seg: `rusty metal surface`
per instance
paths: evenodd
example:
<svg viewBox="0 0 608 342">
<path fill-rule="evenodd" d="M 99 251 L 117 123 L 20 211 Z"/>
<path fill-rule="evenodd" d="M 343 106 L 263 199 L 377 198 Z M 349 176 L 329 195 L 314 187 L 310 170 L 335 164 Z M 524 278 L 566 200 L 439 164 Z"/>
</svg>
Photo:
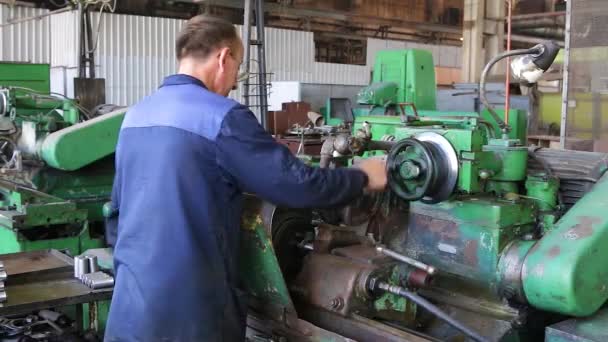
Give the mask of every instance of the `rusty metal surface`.
<svg viewBox="0 0 608 342">
<path fill-rule="evenodd" d="M 312 307 L 304 307 L 300 312 L 302 318 L 320 327 L 337 333 L 344 336 L 360 342 L 375 342 L 379 341 L 396 342 L 420 342 L 439 341 L 430 337 L 423 336 L 417 333 L 395 328 L 379 322 L 356 315 L 351 318 L 346 318 L 334 313 Z"/>
<path fill-rule="evenodd" d="M 50 308 L 89 302 L 93 301 L 110 299 L 112 295 L 112 289 L 92 290 L 77 280 L 66 275 L 65 279 L 30 283 L 17 285 L 10 285 L 6 286 L 6 290 L 8 299 L 0 308 L 0 316 L 23 314 L 33 311 Z"/>
<path fill-rule="evenodd" d="M 313 156 L 319 156 L 321 153 L 321 148 L 323 144 L 323 140 L 317 137 L 311 138 L 304 137 L 304 140 L 296 136 L 291 137 L 281 137 L 275 138 L 278 142 L 286 146 L 293 154 L 297 154 L 301 144 L 302 146 L 300 152 L 301 154 Z"/>
<path fill-rule="evenodd" d="M 250 311 L 247 317 L 247 327 L 246 336 L 249 340 L 254 341 L 262 340 L 267 341 L 314 342 L 325 342 L 329 341 L 336 342 L 354 342 L 350 339 L 339 335 L 333 332 L 327 331 L 301 319 L 296 318 L 288 324 L 284 324 L 268 318 L 256 312 Z"/>
<path fill-rule="evenodd" d="M 16 276 L 36 272 L 41 272 L 60 271 L 66 269 L 72 269 L 73 260 L 70 257 L 55 250 L 44 250 L 25 253 L 15 253 L 0 255 L 0 260 L 4 263 L 7 274 L 14 280 Z"/>
<path fill-rule="evenodd" d="M 314 243 L 314 250 L 319 253 L 329 253 L 333 248 L 344 247 L 361 243 L 363 238 L 352 229 L 326 224 L 320 224 L 317 229 L 317 234 Z"/>
<path fill-rule="evenodd" d="M 304 126 L 309 120 L 307 113 L 311 110 L 310 104 L 304 102 L 291 102 L 287 103 L 282 103 L 282 111 L 269 111 L 267 114 L 267 120 L 269 132 L 276 135 L 284 135 L 294 125 Z"/>
<path fill-rule="evenodd" d="M 5 286 L 8 300 L 0 306 L 0 316 L 28 313 L 32 311 L 100 300 L 111 299 L 112 289 L 92 290 L 73 277 L 72 259 L 54 250 L 38 251 L 7 254 L 0 257 L 7 269 L 8 277 Z"/>
<path fill-rule="evenodd" d="M 344 315 L 348 314 L 355 310 L 369 310 L 370 303 L 365 284 L 369 276 L 377 267 L 369 263 L 356 262 L 347 258 L 328 254 L 311 253 L 305 258 L 303 268 L 290 288 L 296 297 L 309 304 Z"/>
<path fill-rule="evenodd" d="M 344 257 L 360 263 L 367 264 L 377 265 L 384 264 L 391 261 L 391 259 L 384 255 L 378 252 L 373 246 L 367 245 L 363 245 L 359 244 L 343 248 L 339 248 L 332 250 L 332 254 L 335 255 Z"/>
</svg>

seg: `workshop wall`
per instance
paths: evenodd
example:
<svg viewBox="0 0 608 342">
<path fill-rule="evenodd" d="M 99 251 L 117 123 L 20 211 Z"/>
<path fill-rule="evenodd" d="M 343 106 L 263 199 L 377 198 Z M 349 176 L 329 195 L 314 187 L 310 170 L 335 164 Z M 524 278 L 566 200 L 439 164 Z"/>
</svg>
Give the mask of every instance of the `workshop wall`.
<svg viewBox="0 0 608 342">
<path fill-rule="evenodd" d="M 175 38 L 185 20 L 103 13 L 98 27 L 99 13 L 92 13 L 94 36 L 99 38 L 95 56 L 97 77 L 103 77 L 106 81 L 106 102 L 123 105 L 131 105 L 154 90 L 165 76 L 175 72 L 176 62 L 173 50 Z M 433 51 L 436 65 L 444 67 L 460 67 L 460 47 L 429 45 L 377 39 L 367 39 L 367 66 L 315 62 L 313 33 L 273 28 L 265 28 L 267 69 L 270 74 L 269 81 L 296 81 L 313 85 L 330 85 L 334 88 L 341 85 L 346 89 L 356 89 L 368 84 L 376 52 L 383 49 L 421 48 Z M 1 58 L 11 60 L 50 63 L 52 72 L 52 90 L 73 97 L 73 78 L 77 76 L 78 56 L 78 19 L 76 10 L 52 15 L 44 19 L 9 26 L 2 30 Z M 12 19 L 44 13 L 34 9 L 0 5 L 0 24 Z M 241 101 L 241 88 L 230 96 Z M 256 61 L 251 61 L 252 72 L 257 70 Z M 257 60 L 256 49 L 252 48 L 252 59 Z"/>
<path fill-rule="evenodd" d="M 50 48 L 48 36 L 50 25 L 50 18 L 46 17 L 38 20 L 33 20 L 2 27 L 0 27 L 0 60 L 5 61 L 14 61 L 36 63 L 48 63 L 50 58 Z M 0 24 L 8 23 L 20 18 L 37 16 L 48 13 L 48 10 L 21 6 L 11 6 L 0 3 Z"/>
</svg>

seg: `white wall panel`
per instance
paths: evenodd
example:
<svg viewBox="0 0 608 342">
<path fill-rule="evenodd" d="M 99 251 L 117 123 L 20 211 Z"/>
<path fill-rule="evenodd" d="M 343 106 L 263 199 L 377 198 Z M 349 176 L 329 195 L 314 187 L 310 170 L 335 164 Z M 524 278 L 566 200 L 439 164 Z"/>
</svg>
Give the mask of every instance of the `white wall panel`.
<svg viewBox="0 0 608 342">
<path fill-rule="evenodd" d="M 0 60 L 5 61 L 12 61 L 38 63 L 49 63 L 50 59 L 50 44 L 49 40 L 50 24 L 50 17 L 42 17 L 42 18 L 30 20 L 6 26 L 0 27 Z M 33 17 L 48 13 L 48 10 L 21 6 L 11 6 L 4 4 L 0 4 L 0 24 L 4 24 L 19 19 Z"/>
<path fill-rule="evenodd" d="M 176 72 L 176 61 L 174 49 L 175 39 L 184 21 L 173 19 L 112 14 L 102 14 L 98 46 L 96 52 L 96 63 L 99 67 L 99 77 L 106 78 L 106 94 L 107 102 L 125 105 L 130 105 L 149 94 L 160 85 L 164 77 Z M 99 18 L 98 13 L 93 20 L 95 24 Z"/>
<path fill-rule="evenodd" d="M 150 93 L 159 86 L 164 77 L 176 71 L 176 60 L 174 54 L 174 42 L 185 20 L 134 16 L 104 13 L 101 17 L 98 46 L 96 52 L 96 61 L 98 76 L 106 79 L 106 96 L 107 102 L 123 105 L 131 105 Z M 314 33 L 273 28 L 266 28 L 265 33 L 267 72 L 272 74 L 267 81 L 295 81 L 311 84 L 333 84 L 359 86 L 368 85 L 370 78 L 370 73 L 377 51 L 385 49 L 424 48 L 432 51 L 437 64 L 445 63 L 454 64 L 453 49 L 436 46 L 403 42 L 390 40 L 368 39 L 367 66 L 362 66 L 314 62 Z M 51 60 L 54 73 L 53 79 L 60 79 L 60 75 L 73 75 L 78 63 L 78 19 L 75 11 L 51 16 L 52 40 Z M 251 47 L 251 72 L 257 71 L 257 47 Z M 242 87 L 229 95 L 241 102 Z M 93 16 L 93 27 L 95 30 L 99 16 L 96 12 Z M 54 89 L 71 88 L 69 84 L 54 87 Z M 255 27 L 251 35 L 255 38 Z M 237 30 L 242 31 L 240 25 Z"/>
</svg>

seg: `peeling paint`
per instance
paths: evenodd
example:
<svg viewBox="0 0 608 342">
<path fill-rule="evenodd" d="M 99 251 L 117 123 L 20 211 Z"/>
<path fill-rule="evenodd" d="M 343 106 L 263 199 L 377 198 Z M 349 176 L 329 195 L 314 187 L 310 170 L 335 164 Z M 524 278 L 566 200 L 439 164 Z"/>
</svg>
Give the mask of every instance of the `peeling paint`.
<svg viewBox="0 0 608 342">
<path fill-rule="evenodd" d="M 466 242 L 464 249 L 464 260 L 466 264 L 473 266 L 477 266 L 478 264 L 478 258 L 477 254 L 478 250 L 478 241 L 476 240 L 470 240 Z"/>
<path fill-rule="evenodd" d="M 565 238 L 571 240 L 577 240 L 582 239 L 588 237 L 592 235 L 594 231 L 593 225 L 602 222 L 601 218 L 588 216 L 582 216 L 578 218 L 579 222 L 566 232 L 564 235 Z"/>
<path fill-rule="evenodd" d="M 553 246 L 548 250 L 547 254 L 550 258 L 554 258 L 558 256 L 561 252 L 561 250 L 559 246 Z"/>
</svg>

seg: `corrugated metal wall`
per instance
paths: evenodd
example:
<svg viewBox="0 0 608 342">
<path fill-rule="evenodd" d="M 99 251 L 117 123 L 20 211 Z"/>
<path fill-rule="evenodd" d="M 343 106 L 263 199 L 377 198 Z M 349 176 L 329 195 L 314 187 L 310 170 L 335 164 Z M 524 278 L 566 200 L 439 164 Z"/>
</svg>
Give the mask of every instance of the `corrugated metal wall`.
<svg viewBox="0 0 608 342">
<path fill-rule="evenodd" d="M 103 14 L 98 46 L 96 53 L 96 63 L 99 67 L 99 76 L 106 79 L 106 99 L 112 103 L 130 105 L 153 91 L 162 81 L 163 77 L 176 72 L 176 60 L 174 50 L 175 39 L 184 21 L 180 20 L 154 17 L 140 17 L 125 15 Z M 92 22 L 97 22 L 99 16 L 97 14 Z"/>
<path fill-rule="evenodd" d="M 45 17 L 40 19 L 32 20 L 3 27 L 0 27 L 0 60 L 7 61 L 15 61 L 37 63 L 50 63 L 50 46 L 49 42 L 50 22 L 50 17 Z M 4 24 L 17 19 L 37 16 L 48 13 L 48 10 L 19 6 L 11 6 L 4 4 L 0 4 L 0 24 Z"/>
<path fill-rule="evenodd" d="M 174 54 L 174 41 L 185 20 L 124 15 L 104 13 L 101 17 L 98 47 L 96 51 L 97 76 L 106 78 L 106 102 L 129 106 L 156 89 L 164 77 L 176 71 L 176 62 Z M 333 84 L 359 86 L 368 85 L 376 51 L 385 49 L 421 48 L 432 51 L 437 66 L 460 67 L 460 47 L 428 45 L 405 42 L 375 39 L 367 39 L 367 66 L 323 63 L 315 62 L 313 33 L 273 28 L 267 28 L 265 32 L 267 71 L 272 74 L 268 81 L 297 81 L 309 84 Z M 48 18 L 15 25 L 1 31 L 0 56 L 2 60 L 10 60 L 40 62 L 50 62 L 52 69 L 52 89 L 73 96 L 73 77 L 77 76 L 78 54 L 78 37 L 79 23 L 76 11 L 52 15 Z M 45 10 L 20 7 L 11 8 L 0 4 L 0 17 L 3 22 L 12 18 L 42 14 Z M 97 28 L 99 13 L 94 13 L 93 18 L 93 30 Z M 234 99 L 241 100 L 240 89 L 230 94 Z M 252 59 L 257 60 L 256 49 L 252 47 Z M 251 64 L 253 72 L 258 68 L 254 60 Z"/>
</svg>

